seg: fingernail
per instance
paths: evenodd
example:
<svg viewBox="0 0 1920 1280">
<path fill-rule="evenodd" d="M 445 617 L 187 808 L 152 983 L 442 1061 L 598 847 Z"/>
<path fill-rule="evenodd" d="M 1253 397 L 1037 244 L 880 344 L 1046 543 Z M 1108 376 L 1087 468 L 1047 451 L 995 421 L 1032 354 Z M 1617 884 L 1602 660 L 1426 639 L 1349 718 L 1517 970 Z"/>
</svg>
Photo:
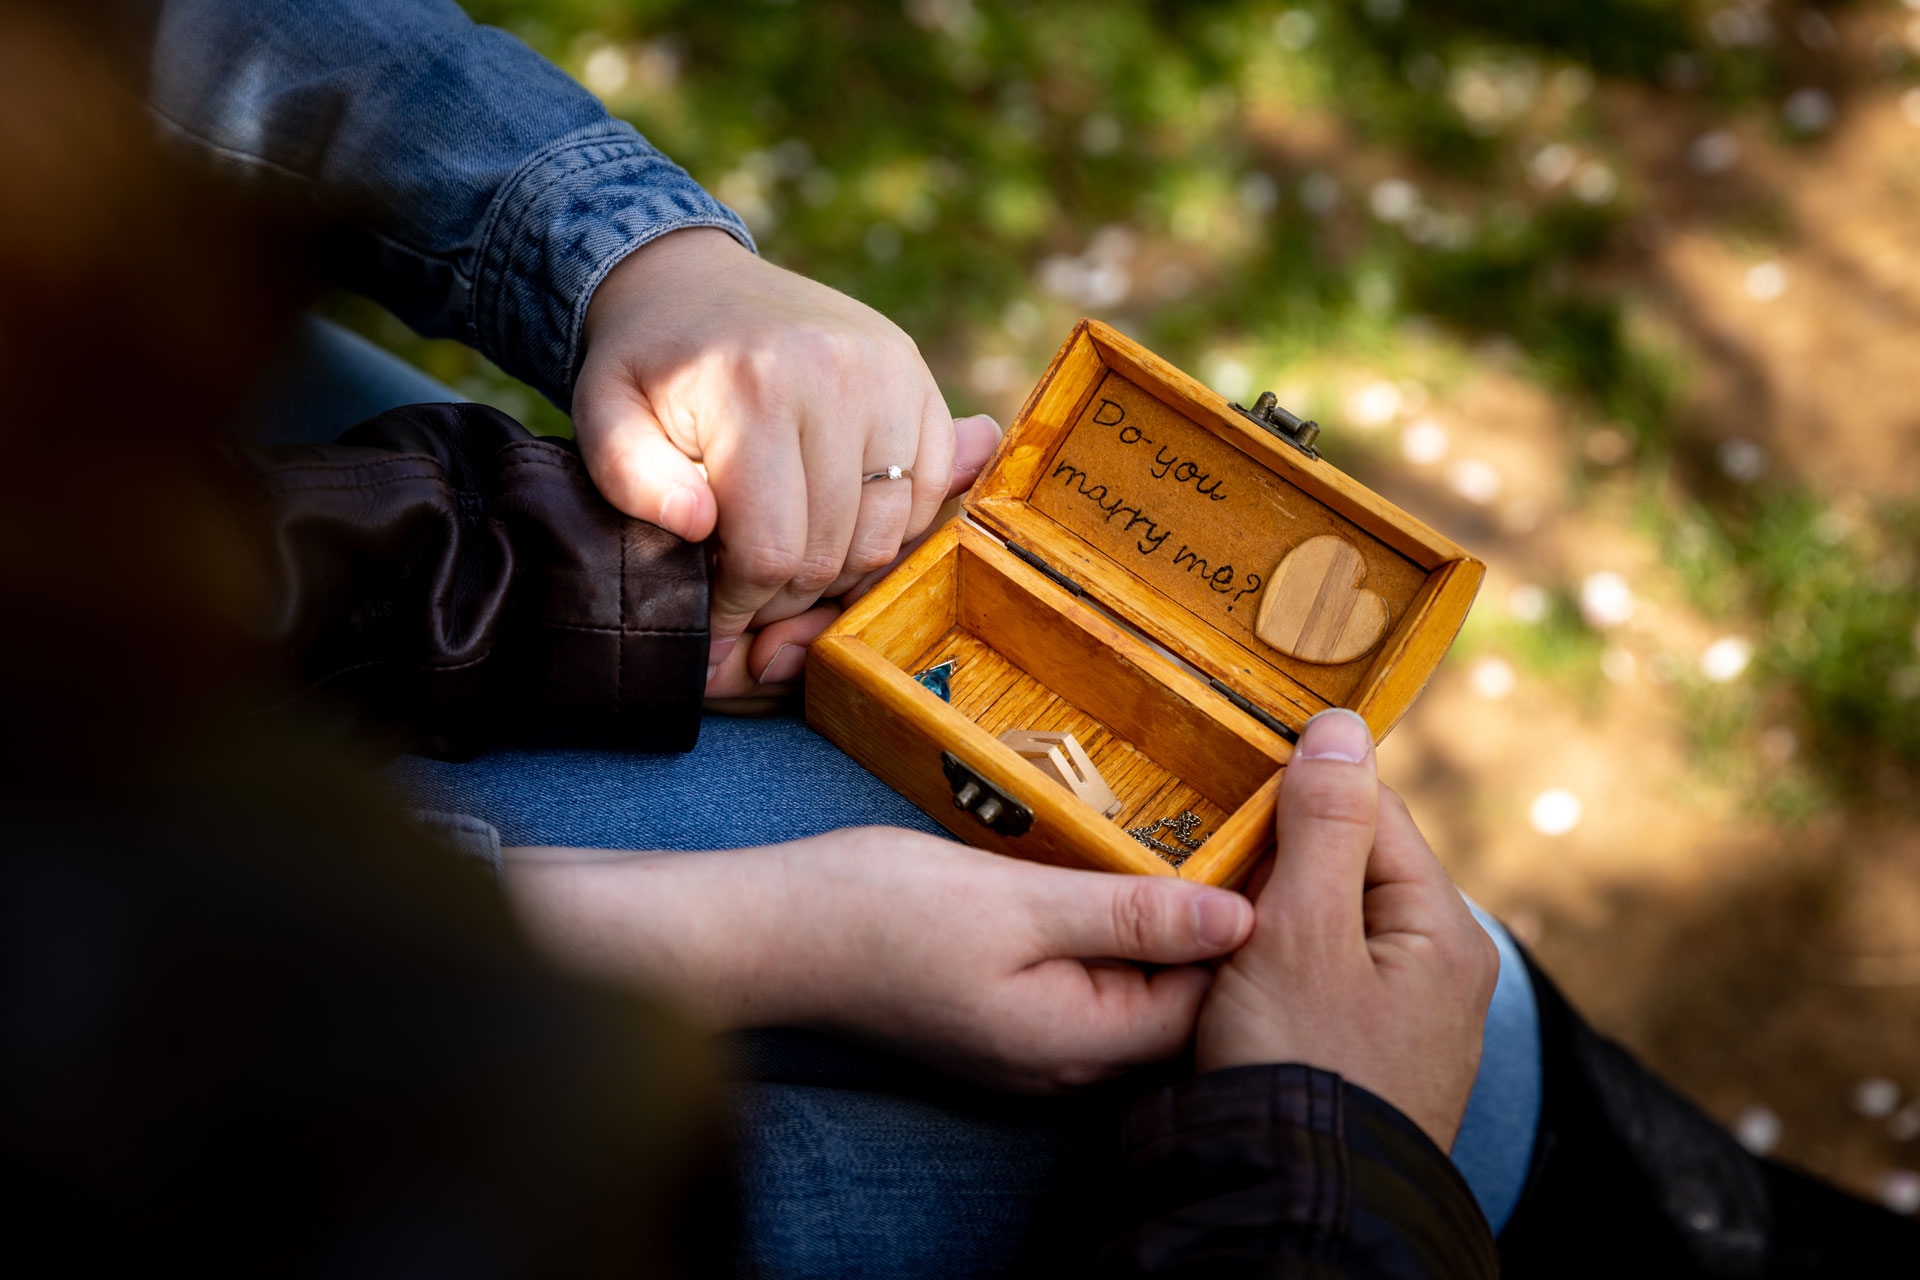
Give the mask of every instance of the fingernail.
<svg viewBox="0 0 1920 1280">
<path fill-rule="evenodd" d="M 677 532 L 690 528 L 698 509 L 699 495 L 689 486 L 681 485 L 673 488 L 663 501 L 661 508 L 661 526 L 671 531 Z"/>
<path fill-rule="evenodd" d="M 706 669 L 706 684 L 710 686 L 719 668 L 717 664 L 710 663 Z"/>
<path fill-rule="evenodd" d="M 1372 751 L 1371 730 L 1363 719 L 1352 711 L 1344 708 L 1333 708 L 1318 713 L 1309 720 L 1303 729 L 1293 758 L 1303 760 L 1333 760 L 1350 763 L 1364 763 Z"/>
<path fill-rule="evenodd" d="M 1251 905 L 1239 894 L 1215 890 L 1199 896 L 1194 904 L 1196 936 L 1203 945 L 1224 951 L 1239 945 L 1250 921 Z"/>
<path fill-rule="evenodd" d="M 975 415 L 967 418 L 956 419 L 954 423 L 956 442 L 954 466 L 957 473 L 977 472 L 983 468 L 997 446 L 1000 438 L 1000 430 L 992 418 L 986 415 Z"/>
<path fill-rule="evenodd" d="M 737 635 L 712 641 L 710 645 L 709 658 L 710 664 L 717 665 L 724 662 L 734 649 L 740 639 Z"/>
<path fill-rule="evenodd" d="M 758 677 L 759 684 L 779 683 L 796 678 L 805 667 L 806 647 L 789 643 L 781 645 Z"/>
</svg>

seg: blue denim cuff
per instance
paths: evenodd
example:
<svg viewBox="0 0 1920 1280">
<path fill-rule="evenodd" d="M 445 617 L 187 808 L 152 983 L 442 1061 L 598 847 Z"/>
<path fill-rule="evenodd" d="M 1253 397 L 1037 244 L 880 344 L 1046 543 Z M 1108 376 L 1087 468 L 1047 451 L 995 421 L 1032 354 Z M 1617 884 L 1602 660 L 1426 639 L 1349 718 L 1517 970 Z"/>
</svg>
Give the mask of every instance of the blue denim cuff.
<svg viewBox="0 0 1920 1280">
<path fill-rule="evenodd" d="M 497 193 L 481 227 L 472 316 L 476 344 L 567 411 L 582 354 L 582 331 L 592 294 L 611 269 L 637 248 L 666 233 L 692 227 L 714 227 L 730 233 L 746 248 L 758 252 L 744 222 L 624 122 L 610 120 L 587 126 L 556 139 L 526 159 Z"/>
<path fill-rule="evenodd" d="M 409 812 L 414 821 L 460 854 L 486 866 L 497 881 L 503 878 L 504 861 L 499 833 L 491 824 L 470 815 L 421 809 L 414 809 Z"/>
</svg>

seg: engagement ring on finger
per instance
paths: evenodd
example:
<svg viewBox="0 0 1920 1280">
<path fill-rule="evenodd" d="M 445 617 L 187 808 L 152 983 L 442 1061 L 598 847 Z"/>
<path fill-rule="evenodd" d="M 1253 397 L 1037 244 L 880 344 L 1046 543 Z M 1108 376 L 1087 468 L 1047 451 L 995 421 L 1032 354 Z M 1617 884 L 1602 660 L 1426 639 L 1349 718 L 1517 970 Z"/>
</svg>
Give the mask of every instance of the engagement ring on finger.
<svg viewBox="0 0 1920 1280">
<path fill-rule="evenodd" d="M 867 474 L 862 477 L 863 483 L 879 480 L 890 480 L 911 479 L 913 475 L 912 468 L 896 466 L 889 466 L 884 470 Z"/>
</svg>

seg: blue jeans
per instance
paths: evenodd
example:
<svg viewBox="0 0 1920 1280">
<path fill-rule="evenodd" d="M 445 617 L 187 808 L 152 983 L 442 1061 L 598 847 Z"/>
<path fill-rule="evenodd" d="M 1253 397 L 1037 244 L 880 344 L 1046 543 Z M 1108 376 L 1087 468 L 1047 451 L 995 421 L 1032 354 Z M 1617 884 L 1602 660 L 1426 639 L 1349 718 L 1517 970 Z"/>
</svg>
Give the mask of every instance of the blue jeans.
<svg viewBox="0 0 1920 1280">
<path fill-rule="evenodd" d="M 746 1215 L 745 1246 L 751 1270 L 778 1276 L 962 1276 L 1004 1271 L 1018 1260 L 1062 1182 L 1116 1137 L 1124 1086 L 1061 1102 L 1016 1099 L 950 1083 L 890 1055 L 804 1031 L 766 1031 L 728 1038 Z M 461 765 L 407 757 L 388 767 L 388 779 L 412 806 L 477 815 L 497 825 L 505 843 L 658 850 L 740 847 L 800 838 L 852 825 L 883 824 L 940 834 L 935 823 L 793 717 L 750 721 L 708 716 L 696 751 L 683 756 L 644 756 L 601 751 L 504 751 Z M 1539 1029 L 1531 986 L 1511 937 L 1476 906 L 1476 913 L 1501 950 L 1501 973 L 1487 1021 L 1482 1066 L 1452 1155 L 1496 1232 L 1513 1210 L 1529 1165 L 1541 1098 Z M 312 354 L 351 361 L 328 376 L 344 385 L 366 387 L 406 380 L 402 370 L 361 368 L 371 349 L 316 339 Z M 364 397 L 342 395 L 356 417 L 371 412 Z M 325 423 L 309 422 L 307 438 L 323 438 Z"/>
</svg>

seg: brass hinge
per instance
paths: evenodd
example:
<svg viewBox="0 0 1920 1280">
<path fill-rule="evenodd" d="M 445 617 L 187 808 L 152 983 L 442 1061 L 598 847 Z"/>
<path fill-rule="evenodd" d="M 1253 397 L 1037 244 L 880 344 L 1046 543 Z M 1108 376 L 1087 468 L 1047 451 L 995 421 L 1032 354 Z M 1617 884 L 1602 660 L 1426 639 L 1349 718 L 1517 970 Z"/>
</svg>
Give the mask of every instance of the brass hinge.
<svg viewBox="0 0 1920 1280">
<path fill-rule="evenodd" d="M 1217 678 L 1209 678 L 1209 686 L 1226 698 L 1234 705 L 1291 744 L 1298 744 L 1298 733 Z"/>
<path fill-rule="evenodd" d="M 1261 428 L 1313 459 L 1320 458 L 1315 445 L 1321 431 L 1319 424 L 1311 420 L 1303 420 L 1279 405 L 1274 392 L 1268 391 L 1260 394 L 1251 409 L 1230 401 L 1230 407 L 1244 416 Z"/>
<path fill-rule="evenodd" d="M 1085 598 L 1088 594 L 1086 590 L 1063 573 L 1052 566 L 1044 559 L 1011 539 L 1007 539 L 1004 544 L 1010 552 L 1077 597 Z"/>
<path fill-rule="evenodd" d="M 1219 679 L 1208 676 L 1155 643 L 1155 648 L 1184 669 L 1207 679 L 1207 683 L 1236 707 L 1291 744 L 1297 744 L 1298 733 Z M 1050 564 L 1043 558 L 1011 539 L 1005 539 L 1004 544 L 1011 553 L 1078 598 L 1087 599 L 1109 616 L 1114 616 L 1078 584 Z M 1127 629 L 1139 634 L 1138 629 L 1116 618 Z"/>
</svg>

